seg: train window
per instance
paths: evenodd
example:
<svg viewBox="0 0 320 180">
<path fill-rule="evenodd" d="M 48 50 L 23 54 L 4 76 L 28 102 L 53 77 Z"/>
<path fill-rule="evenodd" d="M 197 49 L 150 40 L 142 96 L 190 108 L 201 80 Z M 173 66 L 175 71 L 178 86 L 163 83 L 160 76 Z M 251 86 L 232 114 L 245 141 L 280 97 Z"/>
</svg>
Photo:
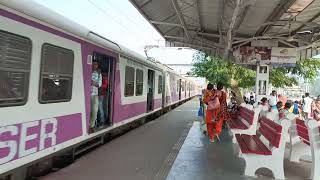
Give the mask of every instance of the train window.
<svg viewBox="0 0 320 180">
<path fill-rule="evenodd" d="M 72 94 L 73 77 L 74 61 L 74 55 L 73 51 L 60 47 L 55 46 L 50 44 L 44 44 L 42 47 L 41 70 L 40 75 L 40 83 L 39 98 L 39 102 L 43 104 L 48 103 L 67 102 L 71 100 Z"/>
<path fill-rule="evenodd" d="M 134 81 L 135 69 L 132 67 L 126 66 L 125 69 L 125 90 L 124 94 L 126 97 L 131 96 L 135 95 L 134 94 Z"/>
<path fill-rule="evenodd" d="M 184 93 L 185 90 L 185 82 L 182 81 L 182 83 L 181 88 Z"/>
<path fill-rule="evenodd" d="M 175 86 L 176 88 L 175 81 L 176 81 L 173 75 L 170 75 L 170 91 L 173 92 L 175 91 Z"/>
<path fill-rule="evenodd" d="M 141 96 L 143 93 L 143 70 L 137 69 L 136 72 L 136 96 Z"/>
<path fill-rule="evenodd" d="M 31 63 L 32 44 L 31 40 L 25 37 L 0 30 L 0 107 L 24 105 L 27 101 Z"/>
<path fill-rule="evenodd" d="M 162 80 L 163 82 L 162 77 L 163 76 L 159 75 L 158 80 L 158 94 L 161 94 L 163 90 L 162 91 L 163 87 L 163 83 Z"/>
<path fill-rule="evenodd" d="M 176 88 L 177 86 L 176 92 L 179 92 L 179 83 L 180 85 L 179 80 L 177 80 L 177 84 Z"/>
</svg>

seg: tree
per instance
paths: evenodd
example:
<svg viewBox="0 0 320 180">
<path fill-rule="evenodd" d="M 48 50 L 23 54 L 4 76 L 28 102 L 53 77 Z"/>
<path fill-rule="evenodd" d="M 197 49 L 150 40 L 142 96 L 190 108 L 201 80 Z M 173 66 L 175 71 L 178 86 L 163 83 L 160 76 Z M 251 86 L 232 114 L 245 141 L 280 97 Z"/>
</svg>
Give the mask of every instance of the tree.
<svg viewBox="0 0 320 180">
<path fill-rule="evenodd" d="M 273 68 L 270 73 L 270 81 L 274 87 L 280 87 L 296 85 L 298 84 L 298 79 L 296 78 L 301 77 L 306 81 L 310 83 L 315 83 L 316 80 L 319 75 L 320 64 L 320 60 L 319 59 L 309 58 L 311 59 L 306 59 L 302 61 L 297 62 L 295 67 L 283 67 Z"/>
<path fill-rule="evenodd" d="M 239 87 L 246 88 L 254 86 L 255 82 L 255 71 L 251 70 L 239 65 L 230 62 L 223 59 L 219 57 L 213 57 L 207 56 L 201 52 L 196 52 L 193 57 L 193 69 L 192 67 L 193 74 L 199 77 L 204 77 L 210 82 L 215 84 L 221 81 L 225 86 L 230 88 L 234 91 L 236 95 L 236 99 L 238 103 L 242 103 L 243 99 Z"/>
<path fill-rule="evenodd" d="M 236 94 L 238 103 L 242 103 L 243 99 L 239 88 L 249 88 L 255 85 L 256 72 L 243 66 L 233 63 L 230 61 L 225 60 L 220 57 L 213 57 L 209 56 L 199 51 L 194 54 L 193 59 L 194 66 L 192 70 L 193 74 L 199 77 L 204 77 L 212 83 L 223 82 L 225 86 L 231 88 Z M 319 73 L 317 72 L 320 68 L 320 61 L 316 59 L 307 59 L 303 61 L 298 61 L 295 67 L 282 67 L 272 68 L 270 72 L 270 82 L 273 86 L 278 87 L 290 86 L 299 84 L 297 78 L 301 77 L 310 82 L 314 82 Z"/>
</svg>

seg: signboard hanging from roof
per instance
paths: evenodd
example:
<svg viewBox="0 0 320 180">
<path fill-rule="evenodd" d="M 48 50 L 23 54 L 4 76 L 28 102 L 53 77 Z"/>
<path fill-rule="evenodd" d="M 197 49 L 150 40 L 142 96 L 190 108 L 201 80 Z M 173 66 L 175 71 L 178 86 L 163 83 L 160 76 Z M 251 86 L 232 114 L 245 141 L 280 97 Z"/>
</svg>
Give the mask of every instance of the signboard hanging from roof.
<svg viewBox="0 0 320 180">
<path fill-rule="evenodd" d="M 240 64 L 250 64 L 254 65 L 258 61 L 262 63 L 267 64 L 270 62 L 271 56 L 271 48 L 267 47 L 258 47 L 244 46 L 242 47 L 241 47 L 236 51 L 234 53 L 235 58 L 237 63 Z"/>
<path fill-rule="evenodd" d="M 297 52 L 295 48 L 289 48 L 273 47 L 271 53 L 271 63 L 277 65 L 286 65 L 291 66 L 296 64 L 297 60 Z"/>
<path fill-rule="evenodd" d="M 295 48 L 266 47 L 261 47 L 243 46 L 236 50 L 233 54 L 235 58 L 237 64 L 250 65 L 254 65 L 258 63 L 261 64 L 268 64 L 274 66 L 293 66 L 296 64 L 297 56 L 297 52 Z"/>
</svg>

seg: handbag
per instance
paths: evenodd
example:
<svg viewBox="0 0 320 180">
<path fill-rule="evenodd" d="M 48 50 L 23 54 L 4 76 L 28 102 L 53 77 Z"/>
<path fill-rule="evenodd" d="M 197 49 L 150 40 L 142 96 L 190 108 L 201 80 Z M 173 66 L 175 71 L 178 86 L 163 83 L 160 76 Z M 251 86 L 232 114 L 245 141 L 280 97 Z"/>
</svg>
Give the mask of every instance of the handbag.
<svg viewBox="0 0 320 180">
<path fill-rule="evenodd" d="M 218 108 L 219 108 L 220 104 L 219 98 L 216 96 L 215 95 L 214 99 L 208 102 L 208 110 L 214 110 Z"/>
</svg>

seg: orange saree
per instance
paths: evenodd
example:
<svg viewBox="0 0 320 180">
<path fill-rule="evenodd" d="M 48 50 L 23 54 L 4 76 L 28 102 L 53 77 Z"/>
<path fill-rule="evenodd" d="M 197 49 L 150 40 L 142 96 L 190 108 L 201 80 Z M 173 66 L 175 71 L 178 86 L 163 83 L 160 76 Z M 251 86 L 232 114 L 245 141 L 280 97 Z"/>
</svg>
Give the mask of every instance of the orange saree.
<svg viewBox="0 0 320 180">
<path fill-rule="evenodd" d="M 208 110 L 207 108 L 206 115 L 206 120 L 208 136 L 212 141 L 216 135 L 217 136 L 221 133 L 222 127 L 224 120 L 226 120 L 228 116 L 227 106 L 226 99 L 226 93 L 222 91 L 214 90 L 216 91 L 206 91 L 204 98 L 204 103 L 208 104 L 208 103 L 215 95 L 219 97 L 220 105 L 221 106 L 216 109 L 212 110 Z"/>
</svg>

